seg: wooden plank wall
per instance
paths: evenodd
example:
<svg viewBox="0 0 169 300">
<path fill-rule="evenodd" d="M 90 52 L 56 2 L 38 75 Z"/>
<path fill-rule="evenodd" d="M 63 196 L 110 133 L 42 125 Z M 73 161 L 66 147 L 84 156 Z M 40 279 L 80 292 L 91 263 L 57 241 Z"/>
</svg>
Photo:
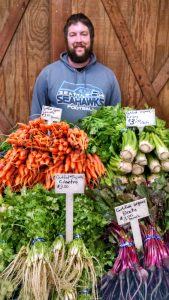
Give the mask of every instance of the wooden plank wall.
<svg viewBox="0 0 169 300">
<path fill-rule="evenodd" d="M 113 69 L 120 83 L 122 94 L 122 104 L 125 106 L 131 106 L 137 108 L 142 108 L 145 102 L 143 95 L 115 31 L 106 12 L 101 0 L 30 0 L 27 8 L 0 66 L 0 130 L 4 132 L 14 127 L 17 122 L 27 122 L 29 117 L 30 111 L 32 92 L 36 76 L 44 66 L 59 57 L 60 52 L 64 49 L 64 41 L 62 32 L 64 23 L 69 14 L 78 12 L 82 12 L 90 17 L 95 27 L 95 38 L 94 49 L 97 56 L 98 60 L 102 62 Z M 141 61 L 145 67 L 151 82 L 158 85 L 158 77 L 156 82 L 155 80 L 160 70 L 169 57 L 169 0 L 119 0 L 118 4 L 136 47 Z M 167 122 L 169 127 L 169 79 L 157 96 L 158 106 L 161 108 L 163 117 Z M 0 0 L 0 31 L 3 29 L 10 12 L 13 7 L 18 5 L 18 0 Z M 52 40 L 50 37 L 56 32 L 56 37 Z M 51 24 L 51 20 L 56 21 Z M 109 1 L 110 5 L 113 0 Z"/>
<path fill-rule="evenodd" d="M 35 79 L 40 70 L 50 61 L 49 14 L 49 0 L 30 0 L 29 4 L 24 15 L 12 40 L 4 58 L 0 66 L 0 99 L 1 103 L 0 108 L 0 130 L 3 132 L 14 127 L 17 122 L 27 122 L 29 117 L 32 93 Z M 1 31 L 10 12 L 13 7 L 18 5 L 18 1 L 14 0 L 0 0 L 0 31 Z"/>
</svg>

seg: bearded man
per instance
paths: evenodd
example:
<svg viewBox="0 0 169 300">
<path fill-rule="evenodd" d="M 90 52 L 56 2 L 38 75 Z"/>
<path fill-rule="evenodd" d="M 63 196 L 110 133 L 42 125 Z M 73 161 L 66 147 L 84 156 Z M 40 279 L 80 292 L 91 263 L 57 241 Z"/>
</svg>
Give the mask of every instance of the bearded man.
<svg viewBox="0 0 169 300">
<path fill-rule="evenodd" d="M 61 53 L 59 60 L 47 66 L 41 71 L 36 80 L 33 93 L 31 114 L 30 118 L 33 119 L 37 118 L 41 115 L 42 105 L 60 108 L 62 111 L 62 119 L 72 123 L 76 123 L 80 119 L 89 114 L 93 109 L 97 109 L 103 106 L 111 106 L 121 102 L 121 95 L 119 85 L 116 77 L 112 70 L 97 61 L 96 56 L 93 52 L 94 32 L 94 28 L 92 23 L 88 17 L 81 13 L 74 14 L 69 17 L 64 27 L 64 33 L 66 48 L 66 52 Z"/>
</svg>

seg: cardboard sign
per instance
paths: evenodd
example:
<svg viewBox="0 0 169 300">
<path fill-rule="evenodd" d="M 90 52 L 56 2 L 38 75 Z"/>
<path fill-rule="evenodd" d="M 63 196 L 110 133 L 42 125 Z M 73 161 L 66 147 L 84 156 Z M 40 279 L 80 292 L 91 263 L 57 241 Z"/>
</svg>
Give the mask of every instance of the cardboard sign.
<svg viewBox="0 0 169 300">
<path fill-rule="evenodd" d="M 56 174 L 55 177 L 55 191 L 58 193 L 74 194 L 77 193 L 84 193 L 84 187 L 85 175 L 83 174 Z"/>
<path fill-rule="evenodd" d="M 156 125 L 155 113 L 155 109 L 148 109 L 144 110 L 135 110 L 127 111 L 126 114 L 126 127 L 138 127 L 142 128 L 146 126 L 152 126 Z"/>
<path fill-rule="evenodd" d="M 146 198 L 142 198 L 144 199 L 141 199 L 124 204 L 115 208 L 116 218 L 117 216 L 117 221 L 119 225 L 123 225 L 129 223 L 130 223 L 133 235 L 135 245 L 137 249 L 141 249 L 142 245 L 142 241 L 139 224 L 138 221 L 140 219 L 149 216 L 149 212 Z"/>
<path fill-rule="evenodd" d="M 62 109 L 56 108 L 57 107 L 44 106 L 43 104 L 42 109 L 41 116 L 44 120 L 48 121 L 48 123 L 56 122 L 60 122 L 62 113 Z"/>
</svg>

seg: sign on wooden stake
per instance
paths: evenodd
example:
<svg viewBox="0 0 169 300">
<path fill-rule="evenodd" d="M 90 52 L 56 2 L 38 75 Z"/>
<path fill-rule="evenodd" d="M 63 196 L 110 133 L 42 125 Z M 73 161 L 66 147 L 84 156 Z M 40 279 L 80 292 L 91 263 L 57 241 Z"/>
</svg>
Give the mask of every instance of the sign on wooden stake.
<svg viewBox="0 0 169 300">
<path fill-rule="evenodd" d="M 146 198 L 142 198 L 144 199 L 141 199 L 124 204 L 115 208 L 116 218 L 117 216 L 117 221 L 119 225 L 123 225 L 129 223 L 130 223 L 133 235 L 135 245 L 137 249 L 141 249 L 142 247 L 142 241 L 140 229 L 138 220 L 145 217 L 149 216 L 149 212 Z"/>
<path fill-rule="evenodd" d="M 80 194 L 80 193 L 84 193 L 84 189 L 85 175 L 83 174 L 56 174 L 55 177 L 55 192 L 59 193 L 66 194 L 66 241 L 69 242 L 73 240 L 73 195 L 77 193 Z"/>
</svg>

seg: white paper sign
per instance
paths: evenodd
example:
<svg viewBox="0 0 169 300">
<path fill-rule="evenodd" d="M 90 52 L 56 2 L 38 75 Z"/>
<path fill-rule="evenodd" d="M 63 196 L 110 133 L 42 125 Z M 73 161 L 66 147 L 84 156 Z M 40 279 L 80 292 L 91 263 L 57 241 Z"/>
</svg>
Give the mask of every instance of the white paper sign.
<svg viewBox="0 0 169 300">
<path fill-rule="evenodd" d="M 74 194 L 77 193 L 84 193 L 84 189 L 85 175 L 83 174 L 56 174 L 55 177 L 55 191 L 58 193 Z"/>
<path fill-rule="evenodd" d="M 130 223 L 133 235 L 134 242 L 135 244 L 135 246 L 139 251 L 142 247 L 142 241 L 140 229 L 138 219 L 143 218 L 149 216 L 148 205 L 147 207 L 147 202 L 146 198 L 142 198 L 144 199 L 137 200 L 117 207 L 115 209 L 117 220 L 119 225 L 123 225 L 127 223 Z"/>
<path fill-rule="evenodd" d="M 73 239 L 73 194 L 78 193 L 84 193 L 85 174 L 56 174 L 55 177 L 55 192 L 60 193 L 65 193 L 66 195 L 66 241 L 70 243 Z"/>
<path fill-rule="evenodd" d="M 138 219 L 143 218 L 149 216 L 149 212 L 146 198 L 144 198 L 128 203 L 124 204 L 115 208 L 115 211 L 117 219 L 119 225 L 123 225 L 130 222 L 135 219 Z"/>
<path fill-rule="evenodd" d="M 152 126 L 156 125 L 155 113 L 155 109 L 147 109 L 143 110 L 135 110 L 127 111 L 126 114 L 126 127 L 138 127 L 143 128 L 145 126 Z"/>
<path fill-rule="evenodd" d="M 60 122 L 62 113 L 62 109 L 54 107 L 46 106 L 43 105 L 42 108 L 41 116 L 43 119 L 52 123 L 53 122 Z"/>
</svg>

